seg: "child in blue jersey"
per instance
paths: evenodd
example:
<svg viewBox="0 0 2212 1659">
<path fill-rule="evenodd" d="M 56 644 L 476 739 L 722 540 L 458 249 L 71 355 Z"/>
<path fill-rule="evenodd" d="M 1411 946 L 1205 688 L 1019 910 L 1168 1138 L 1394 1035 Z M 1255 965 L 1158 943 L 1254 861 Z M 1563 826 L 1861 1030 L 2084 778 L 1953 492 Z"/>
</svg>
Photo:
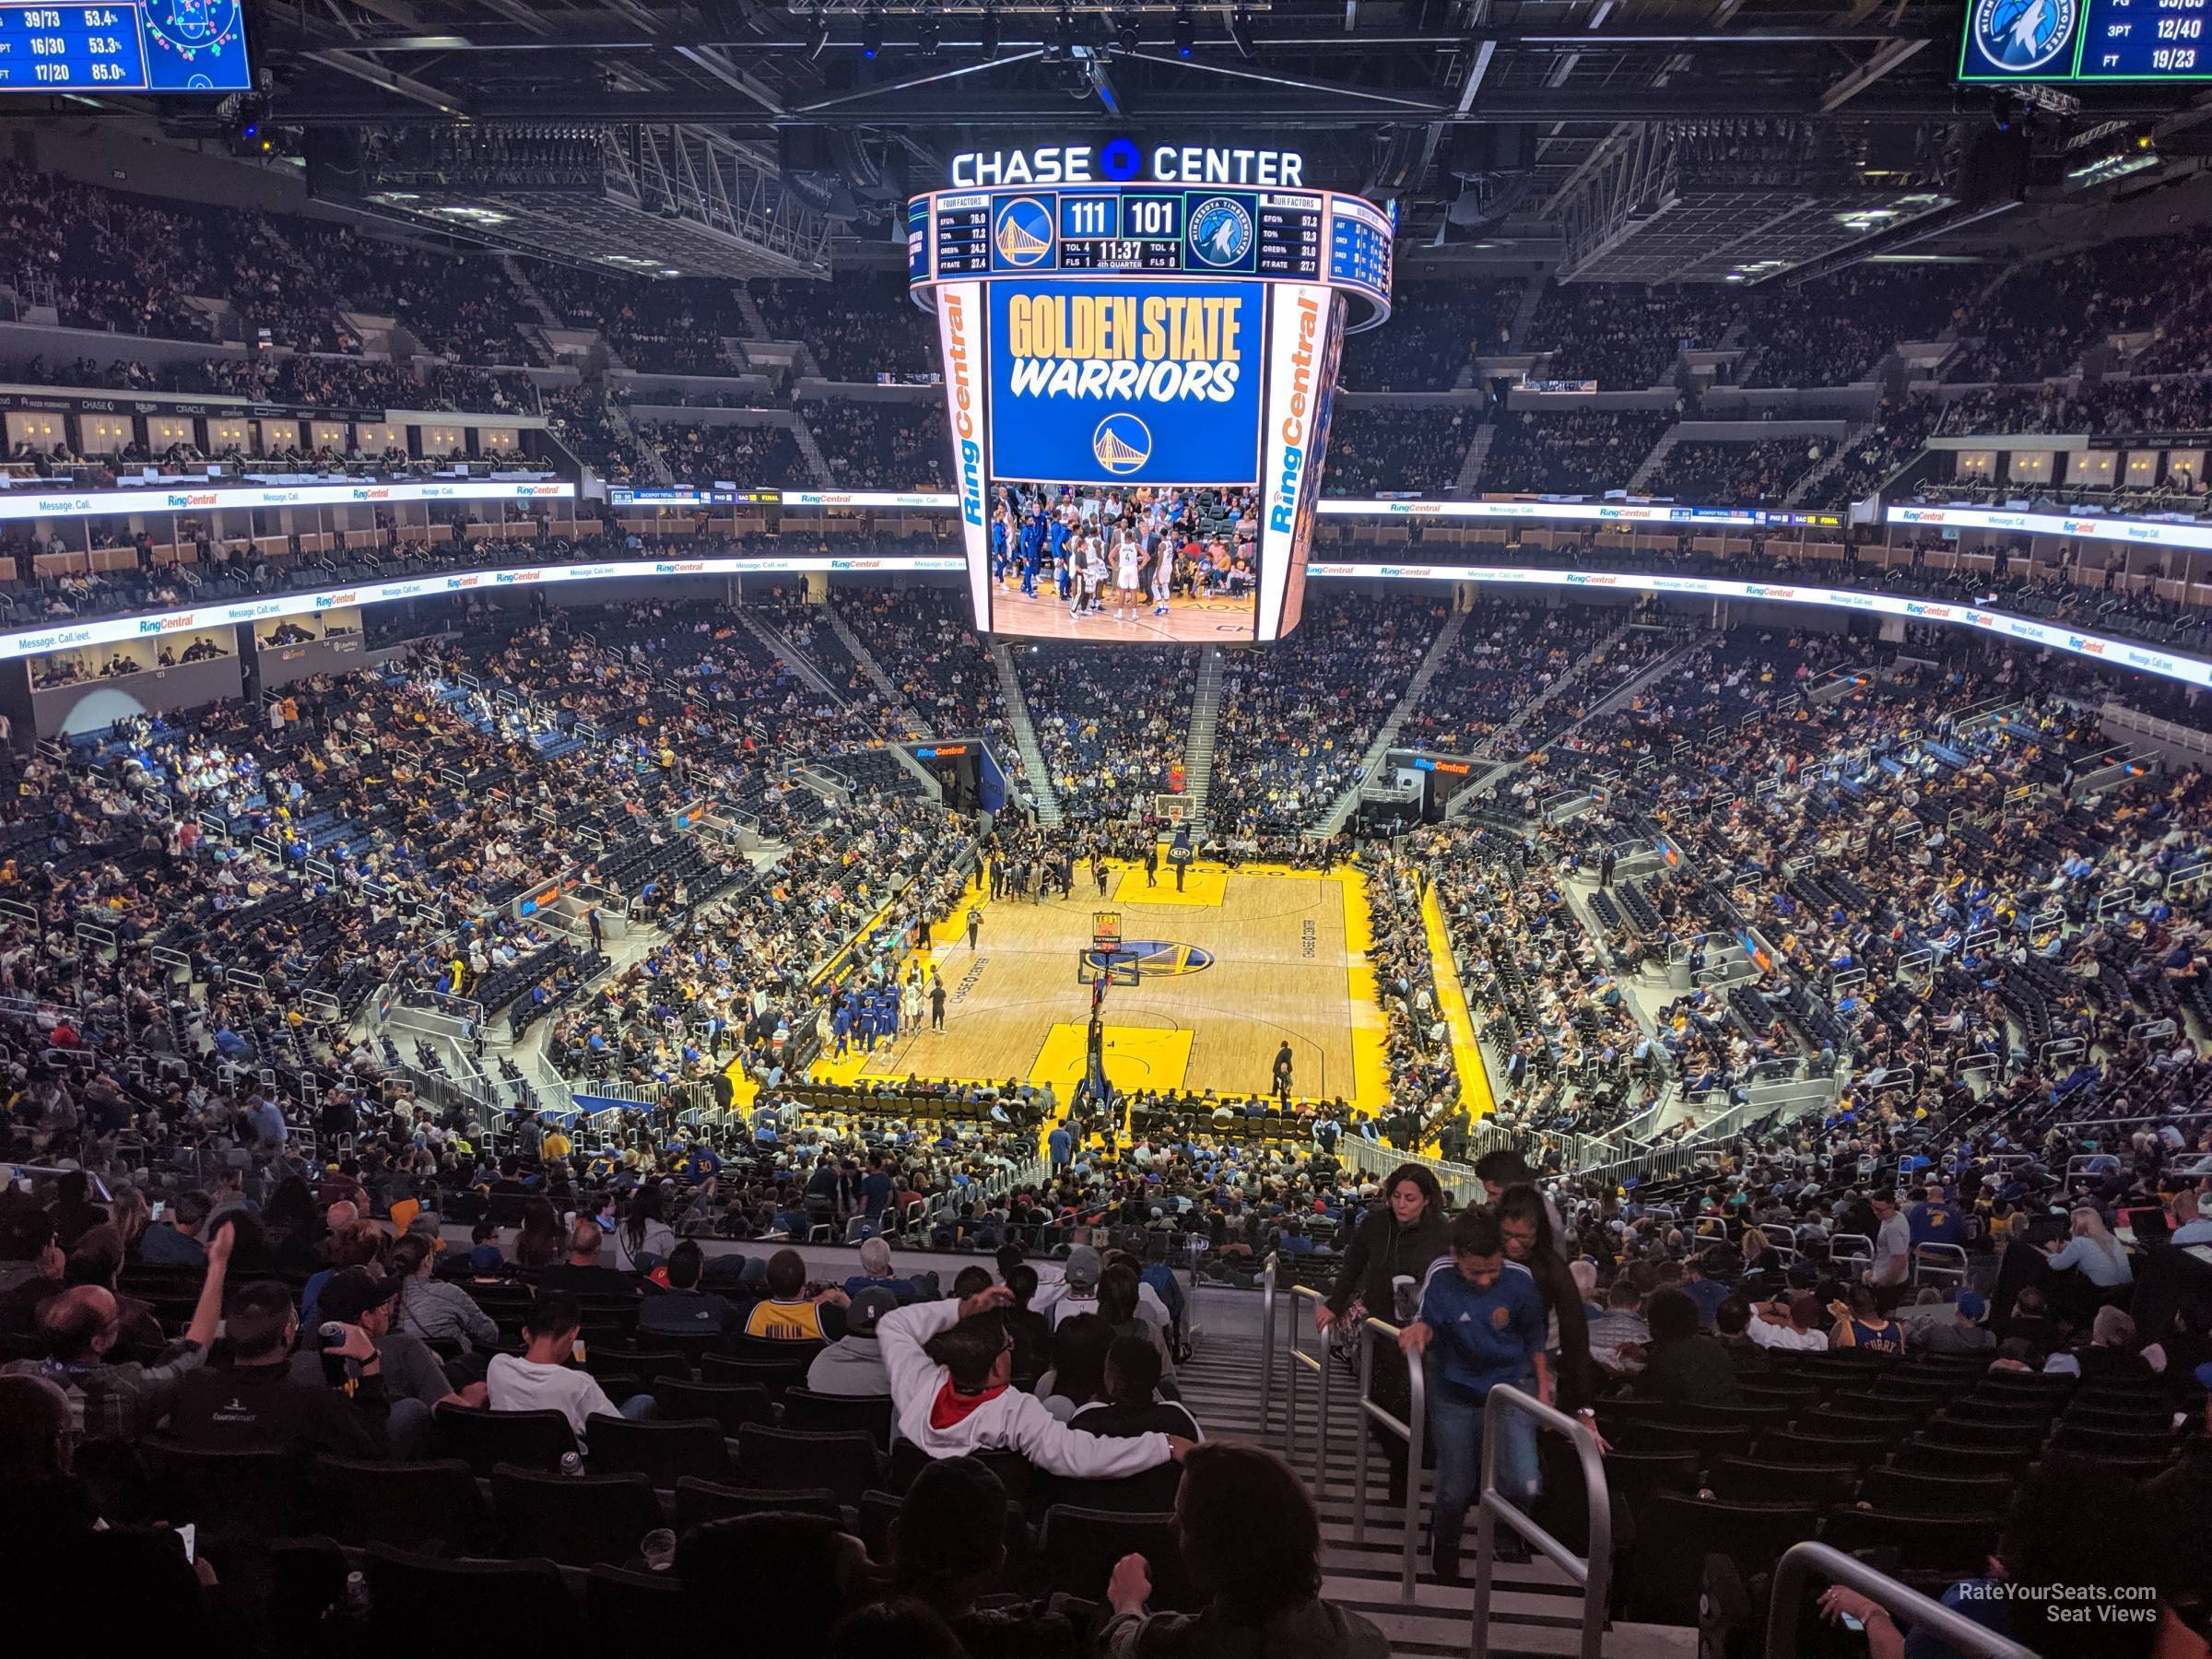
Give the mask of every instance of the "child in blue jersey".
<svg viewBox="0 0 2212 1659">
<path fill-rule="evenodd" d="M 1399 1344 L 1410 1359 L 1425 1359 L 1430 1433 L 1436 1455 L 1437 1476 L 1431 1520 L 1431 1566 L 1439 1579 L 1456 1583 L 1465 1512 L 1479 1494 L 1486 1400 L 1491 1387 L 1510 1383 L 1549 1403 L 1551 1383 L 1545 1351 L 1548 1324 L 1546 1304 L 1528 1269 L 1504 1258 L 1502 1236 L 1493 1211 L 1471 1208 L 1455 1217 L 1450 1231 L 1451 1254 L 1430 1265 L 1421 1289 L 1419 1317 L 1402 1331 Z M 1498 1488 L 1505 1494 L 1525 1501 L 1538 1491 L 1535 1421 L 1524 1411 L 1503 1417 L 1497 1459 Z"/>
</svg>

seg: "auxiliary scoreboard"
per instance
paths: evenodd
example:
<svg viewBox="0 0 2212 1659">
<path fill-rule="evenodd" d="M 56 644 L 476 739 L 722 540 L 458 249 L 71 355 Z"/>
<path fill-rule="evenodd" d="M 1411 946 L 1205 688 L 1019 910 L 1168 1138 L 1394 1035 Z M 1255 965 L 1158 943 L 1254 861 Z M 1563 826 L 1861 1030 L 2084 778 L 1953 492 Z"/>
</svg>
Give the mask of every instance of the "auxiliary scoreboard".
<svg viewBox="0 0 2212 1659">
<path fill-rule="evenodd" d="M 1343 335 L 1383 322 L 1389 314 L 1394 219 L 1386 210 L 1359 197 L 1327 190 L 1168 182 L 1088 182 L 948 189 L 912 198 L 908 210 L 910 288 L 917 304 L 936 312 L 970 571 L 979 626 L 990 630 L 991 490 L 996 483 L 1124 490 L 1154 487 L 1259 492 L 1255 602 L 1247 638 L 1272 641 L 1295 627 Z"/>
<path fill-rule="evenodd" d="M 254 84 L 247 53 L 240 0 L 115 0 L 98 5 L 27 4 L 25 0 L 0 0 L 0 93 L 215 93 L 252 89 Z"/>
</svg>

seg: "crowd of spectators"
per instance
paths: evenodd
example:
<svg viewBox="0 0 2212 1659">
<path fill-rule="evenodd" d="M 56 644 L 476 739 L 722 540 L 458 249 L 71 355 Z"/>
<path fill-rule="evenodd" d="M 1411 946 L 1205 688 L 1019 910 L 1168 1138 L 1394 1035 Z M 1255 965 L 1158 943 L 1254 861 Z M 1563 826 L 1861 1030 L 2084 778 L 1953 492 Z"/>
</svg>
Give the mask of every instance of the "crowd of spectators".
<svg viewBox="0 0 2212 1659">
<path fill-rule="evenodd" d="M 1881 266 L 1858 264 L 1837 276 L 1792 288 L 1772 283 L 1758 291 L 1749 316 L 1749 342 L 1758 353 L 1755 368 L 1738 381 L 1763 386 L 1836 386 L 1867 379 L 1900 342 L 1935 340 L 1965 320 L 1964 303 L 1987 278 L 1981 267 L 1936 265 Z"/>
<path fill-rule="evenodd" d="M 1348 405 L 1340 400 L 1332 418 L 1325 464 L 1331 491 L 1355 497 L 1405 491 L 1441 496 L 1453 488 L 1480 419 L 1479 406 L 1472 404 L 1422 406 L 1371 404 Z"/>
<path fill-rule="evenodd" d="M 727 283 L 692 278 L 644 278 L 534 263 L 525 267 L 527 277 L 547 306 L 570 327 L 596 330 L 624 364 L 635 370 L 679 374 L 725 375 L 744 367 L 726 353 L 724 341 L 746 335 L 745 321 Z"/>
<path fill-rule="evenodd" d="M 842 272 L 834 281 L 789 280 L 757 283 L 751 291 L 772 338 L 804 342 L 827 380 L 853 383 L 875 383 L 880 376 L 933 376 L 941 371 L 936 331 L 930 315 L 914 306 L 903 270 Z"/>
<path fill-rule="evenodd" d="M 1594 495 L 1624 487 L 1675 418 L 1667 412 L 1644 410 L 1587 410 L 1566 413 L 1514 410 L 1501 413 L 1477 484 L 1485 490 Z"/>
<path fill-rule="evenodd" d="M 1515 350 L 1509 325 L 1520 304 L 1524 285 L 1520 279 L 1407 279 L 1393 284 L 1391 317 L 1386 324 L 1347 337 L 1339 384 L 1351 391 L 1429 392 L 1451 390 L 1471 376 L 1477 358 L 1510 355 Z"/>
<path fill-rule="evenodd" d="M 806 403 L 801 410 L 828 463 L 833 483 L 840 487 L 898 491 L 948 489 L 951 450 L 942 398 L 934 395 L 921 400 L 826 399 Z"/>
<path fill-rule="evenodd" d="M 1797 478 L 1826 456 L 1829 441 L 1800 436 L 1748 441 L 1678 440 L 1656 464 L 1643 482 L 1649 494 L 1702 505 L 1725 506 L 1780 506 Z"/>
<path fill-rule="evenodd" d="M 1685 347 L 1718 347 L 1736 318 L 1738 297 L 1711 287 L 1653 288 L 1614 283 L 1552 283 L 1539 300 L 1524 349 L 1545 354 L 1542 375 L 1550 380 L 1594 380 L 1603 391 L 1639 391 L 1673 382 L 1673 367 Z"/>
<path fill-rule="evenodd" d="M 1149 814 L 1154 795 L 1170 792 L 1174 774 L 1181 774 L 1195 684 L 1195 652 L 1180 646 L 1071 645 L 1038 642 L 1018 651 L 1015 659 L 1025 701 L 1062 811 L 1077 823 L 1104 822 Z"/>
<path fill-rule="evenodd" d="M 972 626 L 970 604 L 961 591 L 941 588 L 892 589 L 873 587 L 840 591 L 836 606 L 922 724 L 922 735 L 981 735 L 993 740 L 993 752 L 1000 766 L 1017 779 L 1024 775 L 1023 763 L 1007 722 L 998 676 Z"/>
<path fill-rule="evenodd" d="M 704 487 L 720 481 L 739 488 L 808 488 L 814 482 L 789 427 L 779 425 L 640 421 L 633 426 L 639 441 L 653 447 L 677 482 Z"/>
<path fill-rule="evenodd" d="M 1935 429 L 1942 409 L 1931 397 L 1908 396 L 1900 400 L 1885 400 L 1871 421 L 1842 440 L 1842 455 L 1827 476 L 1810 486 L 1801 504 L 1808 508 L 1839 508 L 1848 506 L 1879 488 L 1920 453 L 1927 438 Z"/>
<path fill-rule="evenodd" d="M 1404 694 L 1443 618 L 1441 606 L 1361 594 L 1334 594 L 1309 591 L 1300 625 L 1288 640 L 1272 647 L 1236 653 L 1226 665 L 1207 815 L 1217 831 L 1241 840 L 1316 828 L 1346 789 L 1359 782 L 1366 747 Z"/>
</svg>

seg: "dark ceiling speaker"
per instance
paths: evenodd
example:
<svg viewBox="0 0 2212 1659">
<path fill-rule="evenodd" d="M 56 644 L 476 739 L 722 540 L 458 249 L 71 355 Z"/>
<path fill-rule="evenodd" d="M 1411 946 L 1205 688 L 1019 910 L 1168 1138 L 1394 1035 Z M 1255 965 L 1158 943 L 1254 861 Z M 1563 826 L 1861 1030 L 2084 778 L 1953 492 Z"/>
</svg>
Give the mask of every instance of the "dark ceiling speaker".
<svg viewBox="0 0 2212 1659">
<path fill-rule="evenodd" d="M 1486 174 L 1527 172 L 1533 166 L 1535 147 L 1535 124 L 1458 124 L 1452 128 L 1445 170 L 1463 180 Z"/>
<path fill-rule="evenodd" d="M 307 181 L 310 195 L 318 199 L 358 200 L 366 188 L 360 130 L 353 127 L 312 127 L 306 133 L 304 146 Z"/>
<path fill-rule="evenodd" d="M 822 173 L 833 172 L 837 166 L 829 129 L 818 126 L 793 125 L 777 128 L 779 171 L 787 176 L 794 171 Z"/>
</svg>

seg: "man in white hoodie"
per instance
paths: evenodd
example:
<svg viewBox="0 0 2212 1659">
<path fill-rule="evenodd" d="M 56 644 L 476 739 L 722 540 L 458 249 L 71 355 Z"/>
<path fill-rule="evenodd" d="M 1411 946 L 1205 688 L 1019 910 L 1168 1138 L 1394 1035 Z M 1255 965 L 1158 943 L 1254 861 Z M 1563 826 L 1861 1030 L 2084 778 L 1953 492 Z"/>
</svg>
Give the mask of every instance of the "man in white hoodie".
<svg viewBox="0 0 2212 1659">
<path fill-rule="evenodd" d="M 1019 1452 L 1041 1470 L 1072 1478 L 1113 1478 L 1135 1475 L 1184 1455 L 1194 1442 L 1180 1436 L 1150 1432 L 1117 1441 L 1070 1430 L 1053 1418 L 1039 1400 L 1010 1386 L 1013 1342 L 999 1312 L 1011 1304 L 1011 1291 L 994 1286 L 961 1301 L 923 1302 L 883 1314 L 877 1328 L 900 1433 L 936 1460 L 997 1448 Z"/>
</svg>

